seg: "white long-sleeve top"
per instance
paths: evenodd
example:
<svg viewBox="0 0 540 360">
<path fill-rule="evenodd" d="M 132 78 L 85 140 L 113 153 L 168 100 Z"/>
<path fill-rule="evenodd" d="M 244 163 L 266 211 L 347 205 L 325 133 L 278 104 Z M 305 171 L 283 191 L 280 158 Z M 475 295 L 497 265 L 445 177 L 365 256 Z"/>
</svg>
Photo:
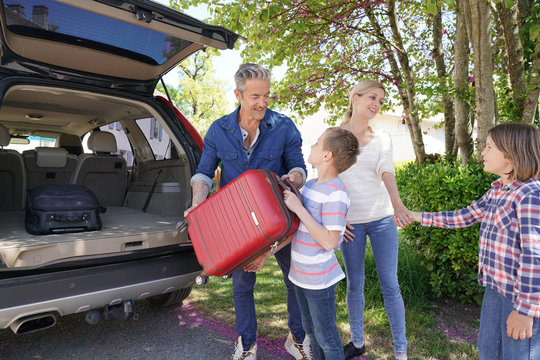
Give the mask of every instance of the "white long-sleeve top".
<svg viewBox="0 0 540 360">
<path fill-rule="evenodd" d="M 350 195 L 351 203 L 347 217 L 347 221 L 352 224 L 357 223 L 365 223 L 378 220 L 393 214 L 393 209 L 388 192 L 382 180 L 382 176 L 385 171 L 395 175 L 395 169 L 392 156 L 392 144 L 390 135 L 385 130 L 376 130 L 373 139 L 366 145 L 360 148 L 360 153 L 355 164 L 339 175 Z"/>
</svg>

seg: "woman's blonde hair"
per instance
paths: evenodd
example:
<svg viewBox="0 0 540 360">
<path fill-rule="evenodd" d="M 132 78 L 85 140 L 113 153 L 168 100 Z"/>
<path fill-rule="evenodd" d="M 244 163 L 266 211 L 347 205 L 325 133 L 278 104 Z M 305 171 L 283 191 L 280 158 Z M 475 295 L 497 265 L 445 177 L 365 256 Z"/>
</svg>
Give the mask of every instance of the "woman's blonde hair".
<svg viewBox="0 0 540 360">
<path fill-rule="evenodd" d="M 371 90 L 378 88 L 382 89 L 386 93 L 384 86 L 380 82 L 373 80 L 364 80 L 355 85 L 350 92 L 349 97 L 349 105 L 348 109 L 343 118 L 341 125 L 344 125 L 350 122 L 352 115 L 353 108 L 352 107 L 352 97 L 356 94 L 361 96 Z"/>
<path fill-rule="evenodd" d="M 488 134 L 497 148 L 513 163 L 513 170 L 507 174 L 511 180 L 526 181 L 532 178 L 540 178 L 540 133 L 536 128 L 530 125 L 521 123 L 508 123 L 497 125 L 489 130 Z"/>
</svg>

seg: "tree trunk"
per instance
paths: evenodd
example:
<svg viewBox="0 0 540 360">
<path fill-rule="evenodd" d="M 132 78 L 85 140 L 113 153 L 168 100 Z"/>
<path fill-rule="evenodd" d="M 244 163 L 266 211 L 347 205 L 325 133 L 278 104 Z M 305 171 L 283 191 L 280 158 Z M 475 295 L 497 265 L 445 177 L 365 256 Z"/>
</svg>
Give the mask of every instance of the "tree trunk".
<svg viewBox="0 0 540 360">
<path fill-rule="evenodd" d="M 434 17 L 433 26 L 433 40 L 434 48 L 433 50 L 436 68 L 440 84 L 443 89 L 442 102 L 444 115 L 445 135 L 445 152 L 452 157 L 456 157 L 457 153 L 454 152 L 456 139 L 455 134 L 455 117 L 452 96 L 449 91 L 448 76 L 445 64 L 442 43 L 442 36 L 443 32 L 442 21 L 442 11 L 440 6 L 438 6 L 437 13 Z"/>
<path fill-rule="evenodd" d="M 455 102 L 456 125 L 455 134 L 461 157 L 461 163 L 467 164 L 474 154 L 474 148 L 472 135 L 473 131 L 473 125 L 471 117 L 471 107 L 469 103 L 469 74 L 468 69 L 470 52 L 466 24 L 463 12 L 463 2 L 466 0 L 456 0 L 456 30 L 454 48 L 454 59 L 455 67 L 454 72 Z"/>
<path fill-rule="evenodd" d="M 402 39 L 397 21 L 395 10 L 395 0 L 388 0 L 388 16 L 397 55 L 405 81 L 405 85 L 408 97 L 409 104 L 408 123 L 410 122 L 410 128 L 414 134 L 413 141 L 413 146 L 418 163 L 423 163 L 426 157 L 425 150 L 419 116 L 417 98 L 416 100 L 415 82 L 412 70 L 409 64 L 408 55 L 404 48 Z"/>
<path fill-rule="evenodd" d="M 518 7 L 519 11 L 519 24 L 520 28 L 524 25 L 524 21 L 527 16 L 531 13 L 531 8 L 535 0 L 517 0 Z"/>
<path fill-rule="evenodd" d="M 531 124 L 534 120 L 538 105 L 538 101 L 540 94 L 540 39 L 536 39 L 536 44 L 532 67 L 530 70 L 530 80 L 529 80 L 527 97 L 524 104 L 524 109 L 522 118 L 522 122 Z"/>
<path fill-rule="evenodd" d="M 375 33 L 378 38 L 381 49 L 390 65 L 391 70 L 403 107 L 404 111 L 409 117 L 409 121 L 406 122 L 408 127 L 410 137 L 417 160 L 419 161 L 418 150 L 416 146 L 417 140 L 416 138 L 417 134 L 414 130 L 412 124 L 414 122 L 418 123 L 418 119 L 411 119 L 411 115 L 409 97 L 405 87 L 402 75 L 398 64 L 394 56 L 393 47 L 385 37 L 381 27 L 376 17 L 371 8 L 366 9 L 366 13 Z M 422 144 L 422 151 L 423 149 L 423 139 L 421 136 L 420 141 Z M 425 152 L 424 150 L 422 158 L 423 160 L 425 157 Z"/>
<path fill-rule="evenodd" d="M 510 8 L 505 7 L 504 0 L 495 5 L 498 12 L 504 35 L 505 44 L 508 57 L 508 69 L 512 90 L 512 96 L 515 104 L 518 111 L 517 115 L 519 120 L 523 120 L 524 106 L 527 95 L 527 82 L 525 74 L 524 59 L 524 52 L 519 34 L 519 23 L 518 4 L 516 3 Z"/>
<path fill-rule="evenodd" d="M 496 108 L 495 95 L 493 83 L 493 54 L 491 40 L 491 9 L 489 0 L 464 0 L 466 7 L 463 12 L 470 17 L 470 22 L 471 36 L 470 35 L 474 58 L 474 73 L 476 93 L 475 99 L 476 103 L 477 133 L 476 146 L 479 161 L 481 157 L 480 153 L 484 149 L 488 130 L 496 124 Z"/>
</svg>

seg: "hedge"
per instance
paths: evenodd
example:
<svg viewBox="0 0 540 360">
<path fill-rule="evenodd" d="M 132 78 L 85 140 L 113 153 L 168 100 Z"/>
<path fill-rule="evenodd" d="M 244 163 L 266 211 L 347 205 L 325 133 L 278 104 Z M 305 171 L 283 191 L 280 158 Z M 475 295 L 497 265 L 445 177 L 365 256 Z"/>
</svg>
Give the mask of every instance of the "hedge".
<svg viewBox="0 0 540 360">
<path fill-rule="evenodd" d="M 423 264 L 430 273 L 429 281 L 434 295 L 438 297 L 447 297 L 456 298 L 464 302 L 475 302 L 480 303 L 483 290 L 478 284 L 477 280 L 479 225 L 467 228 L 453 230 L 422 226 L 418 223 L 414 223 L 403 230 L 406 241 L 421 254 Z M 412 211 L 439 211 L 460 209 L 467 206 L 474 200 L 478 199 L 489 189 L 490 185 L 497 177 L 484 172 L 482 166 L 475 161 L 468 165 L 462 165 L 456 161 L 439 160 L 430 164 L 407 163 L 396 170 L 396 178 L 401 198 L 405 206 Z"/>
</svg>

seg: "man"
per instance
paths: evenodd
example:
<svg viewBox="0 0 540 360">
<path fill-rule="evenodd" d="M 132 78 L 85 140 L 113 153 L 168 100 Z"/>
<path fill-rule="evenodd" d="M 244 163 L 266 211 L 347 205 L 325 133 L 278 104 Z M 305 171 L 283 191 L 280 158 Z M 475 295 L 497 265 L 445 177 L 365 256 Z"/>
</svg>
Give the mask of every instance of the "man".
<svg viewBox="0 0 540 360">
<path fill-rule="evenodd" d="M 193 195 L 191 207 L 185 212 L 184 217 L 195 207 L 205 200 L 212 186 L 212 178 L 219 163 L 221 162 L 221 186 L 225 185 L 247 170 L 252 169 L 265 168 L 274 172 L 283 178 L 288 177 L 299 189 L 306 180 L 306 169 L 301 150 L 302 139 L 299 132 L 290 118 L 268 109 L 271 71 L 259 65 L 248 63 L 240 66 L 235 75 L 235 95 L 240 105 L 234 112 L 215 121 L 208 130 L 200 163 L 191 181 Z M 233 273 L 233 292 L 236 320 L 236 330 L 239 335 L 231 360 L 255 360 L 257 348 L 256 341 L 257 324 L 253 291 L 256 277 L 253 267 L 249 271 L 239 270 Z M 312 359 L 309 341 L 302 327 L 300 312 L 293 287 L 288 278 L 290 266 L 290 244 L 274 255 L 282 271 L 287 290 L 288 323 L 290 331 L 284 346 L 295 359 Z"/>
</svg>

